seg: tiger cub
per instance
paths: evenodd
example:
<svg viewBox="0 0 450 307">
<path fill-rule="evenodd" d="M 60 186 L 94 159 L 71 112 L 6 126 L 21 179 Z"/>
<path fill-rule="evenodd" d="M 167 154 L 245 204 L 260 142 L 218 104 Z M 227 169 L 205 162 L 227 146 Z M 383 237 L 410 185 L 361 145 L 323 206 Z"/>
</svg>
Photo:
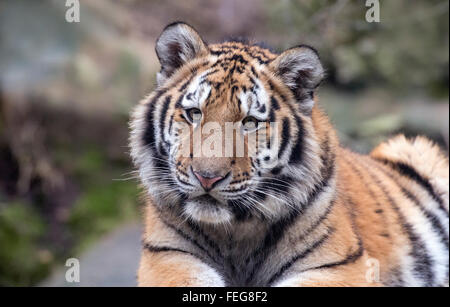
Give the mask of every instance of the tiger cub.
<svg viewBox="0 0 450 307">
<path fill-rule="evenodd" d="M 448 286 L 449 254 L 449 165 L 447 158 L 436 145 L 421 136 L 411 140 L 400 135 L 380 145 L 368 156 L 357 154 L 339 146 L 335 131 L 324 114 L 316 104 L 316 89 L 324 77 L 324 71 L 316 51 L 310 47 L 301 45 L 276 54 L 258 45 L 237 41 L 207 45 L 193 28 L 183 22 L 168 25 L 156 42 L 156 52 L 162 67 L 157 77 L 157 88 L 134 109 L 131 121 L 131 154 L 146 193 L 145 222 L 142 254 L 138 275 L 139 286 Z"/>
</svg>

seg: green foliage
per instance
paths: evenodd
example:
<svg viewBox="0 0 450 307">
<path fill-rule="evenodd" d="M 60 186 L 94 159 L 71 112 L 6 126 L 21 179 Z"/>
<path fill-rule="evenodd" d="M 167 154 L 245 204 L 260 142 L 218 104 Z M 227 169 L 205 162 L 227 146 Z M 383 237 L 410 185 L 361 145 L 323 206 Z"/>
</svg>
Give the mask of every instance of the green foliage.
<svg viewBox="0 0 450 307">
<path fill-rule="evenodd" d="M 53 261 L 53 257 L 51 252 L 45 249 L 40 248 L 40 239 L 46 230 L 43 220 L 33 208 L 23 203 L 16 202 L 6 205 L 0 203 L 0 286 L 16 285 L 21 286 L 31 285 L 46 276 Z"/>
<path fill-rule="evenodd" d="M 64 262 L 66 258 L 78 255 L 98 238 L 122 223 L 138 219 L 138 188 L 135 181 L 123 181 L 124 176 L 131 168 L 128 160 L 122 155 L 111 154 L 110 149 L 118 144 L 109 144 L 109 141 L 123 143 L 123 140 L 103 138 L 101 133 L 91 139 L 82 133 L 81 135 L 72 134 L 71 139 L 54 137 L 49 143 L 52 161 L 57 168 L 66 175 L 65 183 L 62 190 L 41 190 L 36 194 L 31 194 L 27 197 L 17 196 L 15 201 L 0 192 L 0 199 L 5 198 L 6 203 L 0 202 L 0 286 L 25 286 L 34 285 L 47 276 L 55 264 Z M 116 116 L 107 126 L 112 125 L 126 130 L 126 121 L 120 116 Z M 81 118 L 79 125 L 96 127 L 99 123 L 95 120 L 91 121 Z M 92 134 L 92 130 L 88 128 L 85 132 Z M 47 131 L 52 131 L 51 127 L 46 127 Z M 61 198 L 61 202 L 54 202 Z"/>
<path fill-rule="evenodd" d="M 106 158 L 104 154 L 100 149 L 96 149 L 91 146 L 90 148 L 86 148 L 75 162 L 75 167 L 74 171 L 76 175 L 80 177 L 89 180 L 92 176 L 90 175 L 98 176 L 102 174 L 101 172 L 104 172 L 103 168 L 105 167 L 105 163 L 107 162 Z"/>
<path fill-rule="evenodd" d="M 81 192 L 71 211 L 67 225 L 75 242 L 73 254 L 77 254 L 87 246 L 92 243 L 100 236 L 113 229 L 119 224 L 139 217 L 137 208 L 139 192 L 135 181 L 127 181 L 121 180 L 128 164 L 124 165 L 119 161 L 112 161 L 100 147 L 91 144 L 84 146 L 84 149 L 78 157 L 72 161 L 73 167 L 72 171 L 80 186 Z"/>
<path fill-rule="evenodd" d="M 87 188 L 76 203 L 73 209 L 69 222 L 69 226 L 78 244 L 75 249 L 75 253 L 83 249 L 94 241 L 100 236 L 113 229 L 120 223 L 129 220 L 137 218 L 137 199 L 138 191 L 135 182 L 114 181 L 107 183 L 98 183 Z"/>
</svg>

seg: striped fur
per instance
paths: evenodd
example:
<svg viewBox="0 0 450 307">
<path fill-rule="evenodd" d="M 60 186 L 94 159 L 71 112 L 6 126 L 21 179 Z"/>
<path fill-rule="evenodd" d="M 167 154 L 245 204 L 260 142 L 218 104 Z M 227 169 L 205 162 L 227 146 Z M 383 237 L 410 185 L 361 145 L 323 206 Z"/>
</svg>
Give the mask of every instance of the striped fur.
<svg viewBox="0 0 450 307">
<path fill-rule="evenodd" d="M 323 77 L 323 70 L 316 52 L 311 47 L 299 46 L 288 50 L 279 55 L 257 45 L 236 41 L 206 46 L 194 29 L 183 23 L 168 25 L 159 39 L 156 48 L 162 67 L 158 77 L 158 87 L 134 109 L 131 122 L 131 153 L 146 192 L 145 226 L 141 263 L 138 275 L 139 284 L 144 286 L 448 286 L 449 202 L 449 161 L 438 148 L 425 138 L 408 139 L 400 136 L 380 145 L 368 156 L 358 155 L 339 146 L 335 131 L 322 111 L 316 106 L 315 91 Z M 198 108 L 202 111 L 201 124 L 213 122 L 223 129 L 226 122 L 239 123 L 249 114 L 264 123 L 278 122 L 279 130 L 263 125 L 271 139 L 278 137 L 279 143 L 265 145 L 253 156 L 206 157 L 195 155 L 196 147 L 189 145 L 189 155 L 181 155 L 181 149 L 188 144 L 200 124 L 189 118 L 189 108 Z M 198 170 L 224 178 L 206 196 L 192 170 Z M 248 145 L 252 132 L 243 132 L 235 136 Z M 181 132 L 182 127 L 189 127 L 188 140 Z"/>
</svg>

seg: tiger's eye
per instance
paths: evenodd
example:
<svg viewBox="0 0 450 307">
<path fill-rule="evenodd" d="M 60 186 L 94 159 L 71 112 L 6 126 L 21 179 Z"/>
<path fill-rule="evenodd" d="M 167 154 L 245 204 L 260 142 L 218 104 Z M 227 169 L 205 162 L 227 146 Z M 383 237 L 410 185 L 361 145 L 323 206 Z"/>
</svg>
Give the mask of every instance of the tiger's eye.
<svg viewBox="0 0 450 307">
<path fill-rule="evenodd" d="M 256 129 L 258 122 L 258 121 L 255 117 L 251 116 L 248 116 L 242 120 L 242 123 L 244 130 L 249 131 Z"/>
<path fill-rule="evenodd" d="M 186 110 L 186 113 L 190 121 L 195 123 L 200 122 L 202 115 L 202 113 L 200 109 L 196 108 L 193 108 Z"/>
</svg>

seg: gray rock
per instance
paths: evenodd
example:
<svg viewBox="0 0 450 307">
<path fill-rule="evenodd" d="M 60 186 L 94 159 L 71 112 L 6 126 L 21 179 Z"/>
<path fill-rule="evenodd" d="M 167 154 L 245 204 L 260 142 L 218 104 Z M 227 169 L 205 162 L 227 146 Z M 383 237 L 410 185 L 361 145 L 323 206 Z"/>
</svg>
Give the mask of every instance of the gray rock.
<svg viewBox="0 0 450 307">
<path fill-rule="evenodd" d="M 140 254 L 140 245 L 141 227 L 138 225 L 128 225 L 122 227 L 101 240 L 93 247 L 84 254 L 79 257 L 80 269 L 80 283 L 70 283 L 66 281 L 65 275 L 68 268 L 64 267 L 57 270 L 50 278 L 38 286 L 44 287 L 86 287 L 90 286 L 103 287 L 132 287 L 136 286 L 136 274 L 139 262 Z"/>
</svg>

